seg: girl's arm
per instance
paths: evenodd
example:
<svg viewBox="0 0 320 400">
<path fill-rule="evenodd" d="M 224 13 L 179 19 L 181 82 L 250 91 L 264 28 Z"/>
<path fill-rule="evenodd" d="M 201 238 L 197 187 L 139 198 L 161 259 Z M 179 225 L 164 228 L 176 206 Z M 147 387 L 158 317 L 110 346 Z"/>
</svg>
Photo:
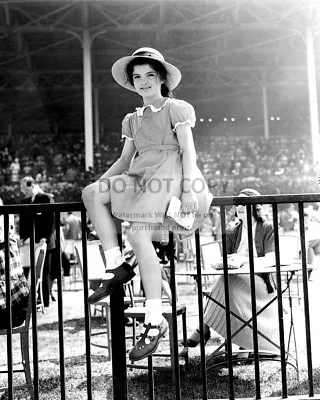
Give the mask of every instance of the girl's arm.
<svg viewBox="0 0 320 400">
<path fill-rule="evenodd" d="M 197 188 L 195 187 L 196 183 L 195 177 L 196 165 L 196 153 L 191 128 L 189 124 L 184 124 L 177 126 L 176 131 L 178 141 L 181 149 L 182 157 L 183 179 L 183 183 L 181 200 L 182 204 L 182 210 L 185 212 L 194 212 L 198 210 L 198 204 L 197 197 L 195 191 Z"/>
<path fill-rule="evenodd" d="M 101 179 L 121 174 L 129 169 L 129 167 L 134 156 L 136 152 L 136 148 L 134 144 L 133 140 L 126 139 L 120 156 L 117 160 L 100 178 Z"/>
</svg>

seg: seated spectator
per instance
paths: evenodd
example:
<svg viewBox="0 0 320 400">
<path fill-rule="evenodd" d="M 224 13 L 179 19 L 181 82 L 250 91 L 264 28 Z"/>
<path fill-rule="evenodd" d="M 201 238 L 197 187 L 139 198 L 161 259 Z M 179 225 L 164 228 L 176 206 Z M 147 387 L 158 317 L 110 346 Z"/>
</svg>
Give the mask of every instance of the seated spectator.
<svg viewBox="0 0 320 400">
<path fill-rule="evenodd" d="M 16 327 L 22 324 L 25 320 L 30 288 L 22 269 L 17 241 L 17 240 L 11 231 L 9 234 L 9 260 L 10 280 L 12 311 L 12 327 Z M 5 265 L 4 233 L 3 218 L 0 224 L 0 329 L 7 329 L 7 323 L 6 286 L 5 277 L 5 272 L 9 269 Z"/>
<path fill-rule="evenodd" d="M 254 265 L 261 268 L 275 265 L 275 260 L 273 226 L 263 220 L 260 214 L 262 205 L 255 205 L 252 212 L 253 242 Z M 227 242 L 228 264 L 229 268 L 239 268 L 249 263 L 246 206 L 238 205 L 235 210 L 240 223 L 227 230 Z M 230 311 L 239 316 L 246 321 L 252 317 L 250 281 L 250 275 L 241 274 L 237 275 L 229 275 Z M 227 337 L 225 310 L 208 299 L 204 313 L 204 327 L 205 343 L 210 339 L 210 327 L 223 337 Z M 265 335 L 275 343 L 279 343 L 277 303 L 274 302 L 257 316 L 258 331 Z M 275 284 L 271 273 L 255 274 L 256 306 L 257 313 L 275 296 Z M 242 349 L 253 349 L 253 342 L 252 329 L 248 325 L 235 335 L 232 341 Z M 210 296 L 225 306 L 224 276 L 219 276 L 215 280 Z M 274 351 L 278 349 L 263 337 L 258 335 L 259 349 L 263 351 Z M 188 347 L 196 347 L 200 340 L 200 332 L 198 328 L 188 339 Z M 231 314 L 231 330 L 233 335 L 242 326 L 242 322 Z M 259 192 L 252 189 L 243 189 L 238 196 L 250 196 L 259 195 Z M 219 269 L 223 268 L 222 262 L 215 267 Z"/>
<path fill-rule="evenodd" d="M 307 263 L 313 265 L 315 260 L 315 256 L 320 256 L 320 223 L 312 218 L 311 210 L 307 208 L 304 211 L 304 217 L 305 231 L 307 247 Z"/>
</svg>

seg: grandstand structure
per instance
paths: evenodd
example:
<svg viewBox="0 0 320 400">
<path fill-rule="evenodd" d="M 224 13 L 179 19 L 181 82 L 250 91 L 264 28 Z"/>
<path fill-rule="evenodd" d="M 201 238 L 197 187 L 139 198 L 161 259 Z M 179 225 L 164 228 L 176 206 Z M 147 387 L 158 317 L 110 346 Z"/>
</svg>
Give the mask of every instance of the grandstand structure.
<svg viewBox="0 0 320 400">
<path fill-rule="evenodd" d="M 213 124 L 226 116 L 232 116 L 239 120 L 248 116 L 262 122 L 264 138 L 269 138 L 270 116 L 281 113 L 289 118 L 308 117 L 309 121 L 314 161 L 320 153 L 317 90 L 317 77 L 319 73 L 320 4 L 311 0 L 83 0 L 0 0 L 0 137 L 36 133 L 61 135 L 73 132 L 84 139 L 86 170 L 94 164 L 93 150 L 94 145 L 113 137 L 114 132 L 119 132 L 122 117 L 138 105 L 139 97 L 125 91 L 113 81 L 110 71 L 112 64 L 120 57 L 130 54 L 139 47 L 150 46 L 159 49 L 167 59 L 182 70 L 183 79 L 175 95 L 193 104 L 198 117 L 210 118 Z"/>
</svg>

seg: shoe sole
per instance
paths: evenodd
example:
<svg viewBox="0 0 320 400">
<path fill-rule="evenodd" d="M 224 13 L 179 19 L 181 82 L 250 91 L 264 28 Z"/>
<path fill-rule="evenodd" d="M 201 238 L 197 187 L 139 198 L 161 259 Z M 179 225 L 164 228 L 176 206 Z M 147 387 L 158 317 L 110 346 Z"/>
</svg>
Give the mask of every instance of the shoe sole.
<svg viewBox="0 0 320 400">
<path fill-rule="evenodd" d="M 96 296 L 92 298 L 93 295 L 89 297 L 87 301 L 89 305 L 90 304 L 94 304 L 103 299 L 111 294 L 114 288 L 117 284 L 124 284 L 131 280 L 135 275 L 136 274 L 132 274 L 126 279 L 122 281 L 112 285 L 109 290 L 102 293 L 98 296 Z"/>
<path fill-rule="evenodd" d="M 152 355 L 157 349 L 159 345 L 161 339 L 164 338 L 165 335 L 168 329 L 168 325 L 166 325 L 166 328 L 162 334 L 159 338 L 157 343 L 153 350 L 146 354 L 141 357 L 137 358 L 134 358 L 134 359 L 130 357 L 130 353 L 129 356 L 130 361 L 139 361 Z"/>
</svg>

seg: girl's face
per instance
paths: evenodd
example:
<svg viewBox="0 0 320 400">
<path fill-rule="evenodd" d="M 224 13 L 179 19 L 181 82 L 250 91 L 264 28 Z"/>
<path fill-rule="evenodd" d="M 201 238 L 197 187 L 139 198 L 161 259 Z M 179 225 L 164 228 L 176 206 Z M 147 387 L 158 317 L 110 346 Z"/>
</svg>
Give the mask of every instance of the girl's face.
<svg viewBox="0 0 320 400">
<path fill-rule="evenodd" d="M 143 99 L 145 104 L 152 102 L 158 99 L 161 95 L 161 85 L 163 82 L 160 78 L 159 74 L 148 64 L 138 65 L 134 66 L 133 71 L 133 83 L 137 93 L 141 95 Z"/>
</svg>

